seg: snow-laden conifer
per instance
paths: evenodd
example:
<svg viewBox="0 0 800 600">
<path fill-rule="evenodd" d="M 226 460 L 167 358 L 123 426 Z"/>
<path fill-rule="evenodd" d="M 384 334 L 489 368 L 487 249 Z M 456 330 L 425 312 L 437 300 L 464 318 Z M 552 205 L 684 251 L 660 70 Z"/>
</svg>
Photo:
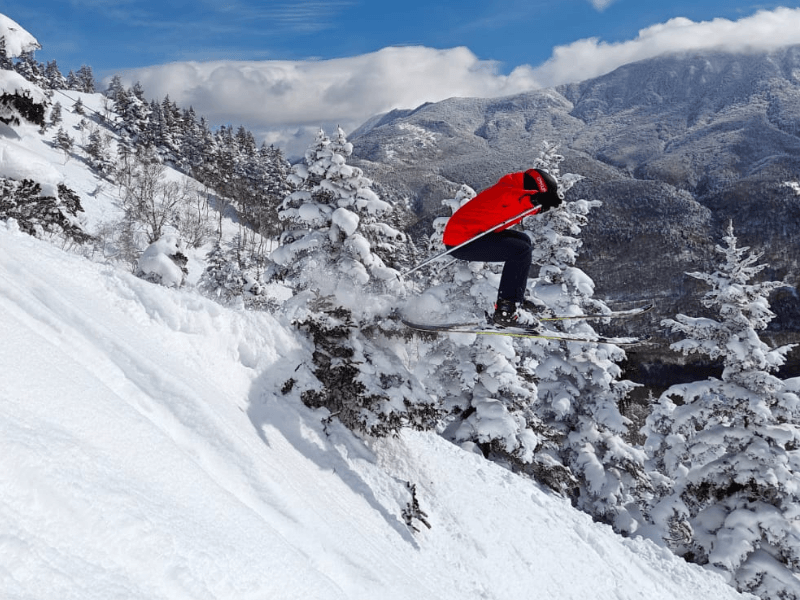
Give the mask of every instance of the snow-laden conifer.
<svg viewBox="0 0 800 600">
<path fill-rule="evenodd" d="M 185 254 L 184 245 L 179 236 L 174 234 L 166 234 L 147 247 L 141 255 L 137 263 L 136 275 L 151 282 L 170 287 L 178 287 L 182 286 L 188 273 L 186 266 L 188 259 Z"/>
<path fill-rule="evenodd" d="M 372 190 L 370 181 L 360 169 L 346 165 L 353 148 L 340 128 L 332 141 L 321 130 L 305 155 L 305 162 L 295 167 L 294 182 L 298 189 L 286 197 L 279 212 L 286 228 L 281 237 L 281 246 L 272 253 L 273 267 L 271 271 L 294 290 L 295 297 L 285 305 L 286 315 L 307 334 L 314 348 L 287 381 L 284 392 L 298 394 L 308 406 L 326 408 L 350 428 L 378 435 L 387 434 L 405 426 L 428 428 L 435 424 L 438 414 L 434 401 L 407 369 L 395 350 L 387 318 L 406 289 L 396 271 L 373 251 L 373 244 L 402 239 L 403 235 L 380 220 L 393 208 Z M 301 373 L 314 374 L 314 384 Z"/>
<path fill-rule="evenodd" d="M 23 120 L 43 127 L 47 101 L 44 90 L 36 84 L 35 78 L 32 74 L 30 80 L 19 73 L 11 70 L 0 69 L 0 121 L 8 125 L 19 125 Z M 0 37 L 4 41 L 1 49 L 3 56 L 7 61 L 14 58 L 25 56 L 30 56 L 33 51 L 41 47 L 37 40 L 28 32 L 17 23 L 4 15 L 0 15 Z"/>
<path fill-rule="evenodd" d="M 696 272 L 689 275 L 707 283 L 711 288 L 704 296 L 701 304 L 717 313 L 718 319 L 680 315 L 663 323 L 685 337 L 671 347 L 685 354 L 698 353 L 722 362 L 724 369 L 721 378 L 671 386 L 662 395 L 645 428 L 648 452 L 655 467 L 668 478 L 651 513 L 667 542 L 678 554 L 722 574 L 738 589 L 766 598 L 800 599 L 800 531 L 800 479 L 797 474 L 800 467 L 800 399 L 795 388 L 773 375 L 793 346 L 772 349 L 757 336 L 774 316 L 769 307 L 768 294 L 784 284 L 772 281 L 757 283 L 751 281 L 766 265 L 755 265 L 761 256 L 739 247 L 730 224 L 722 246 L 716 246 L 723 259 L 714 273 Z"/>
<path fill-rule="evenodd" d="M 642 521 L 640 510 L 650 492 L 650 483 L 644 468 L 645 456 L 643 451 L 626 442 L 623 436 L 631 422 L 620 413 L 619 404 L 636 385 L 621 378 L 619 363 L 625 359 L 625 351 L 611 344 L 540 341 L 538 347 L 535 374 L 538 388 L 537 415 L 549 426 L 560 432 L 562 439 L 560 447 L 552 455 L 552 463 L 568 467 L 578 482 L 573 496 L 578 507 L 623 533 L 632 533 Z M 538 278 L 531 286 L 531 292 L 551 313 L 560 315 L 603 314 L 611 312 L 604 302 L 594 298 L 594 284 L 590 277 L 575 265 L 581 243 L 579 236 L 591 209 L 600 206 L 600 202 L 580 199 L 525 221 L 534 246 L 533 261 L 541 265 Z M 557 154 L 555 147 L 546 144 L 534 167 L 546 170 L 558 180 L 560 194 L 568 191 L 581 177 L 571 174 L 560 175 L 559 164 L 563 158 Z M 590 338 L 596 334 L 589 320 L 559 321 L 558 328 L 582 338 Z"/>
<path fill-rule="evenodd" d="M 264 266 L 245 250 L 241 235 L 236 235 L 230 243 L 217 239 L 212 249 L 206 256 L 206 267 L 197 286 L 203 293 L 225 305 L 238 306 L 250 309 L 276 309 L 275 300 L 265 294 L 265 288 L 262 278 Z"/>
</svg>

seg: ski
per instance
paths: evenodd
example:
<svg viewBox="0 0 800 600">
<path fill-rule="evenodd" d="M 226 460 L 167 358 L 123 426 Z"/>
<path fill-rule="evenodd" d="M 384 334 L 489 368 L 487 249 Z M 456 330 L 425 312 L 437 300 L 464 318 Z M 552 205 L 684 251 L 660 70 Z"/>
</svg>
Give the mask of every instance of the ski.
<svg viewBox="0 0 800 600">
<path fill-rule="evenodd" d="M 546 313 L 540 313 L 536 315 L 537 319 L 541 322 L 551 322 L 571 320 L 612 319 L 629 318 L 641 315 L 653 309 L 654 305 L 652 302 L 643 306 L 632 309 L 612 311 L 611 313 L 600 314 L 558 315 L 553 315 Z M 431 324 L 424 324 L 414 323 L 419 326 L 412 328 L 429 327 L 447 329 L 463 327 L 468 328 L 479 328 L 486 325 L 490 320 L 488 313 L 485 321 L 474 321 L 453 323 Z M 408 323 L 405 319 L 401 318 L 402 321 L 408 325 Z"/>
<path fill-rule="evenodd" d="M 640 344 L 646 341 L 650 338 L 630 337 L 609 337 L 600 335 L 583 338 L 549 330 L 533 329 L 526 329 L 522 327 L 493 327 L 478 323 L 463 323 L 429 324 L 416 323 L 405 319 L 401 319 L 404 325 L 416 330 L 432 333 L 465 333 L 470 334 L 504 336 L 550 340 L 584 343 L 610 344 L 622 346 L 628 346 Z"/>
<path fill-rule="evenodd" d="M 643 306 L 631 309 L 614 311 L 604 314 L 591 314 L 569 315 L 547 315 L 547 312 L 540 315 L 536 315 L 539 321 L 548 322 L 552 321 L 573 320 L 580 320 L 601 319 L 605 318 L 614 319 L 635 317 L 648 312 L 653 309 L 654 305 L 652 302 Z"/>
</svg>

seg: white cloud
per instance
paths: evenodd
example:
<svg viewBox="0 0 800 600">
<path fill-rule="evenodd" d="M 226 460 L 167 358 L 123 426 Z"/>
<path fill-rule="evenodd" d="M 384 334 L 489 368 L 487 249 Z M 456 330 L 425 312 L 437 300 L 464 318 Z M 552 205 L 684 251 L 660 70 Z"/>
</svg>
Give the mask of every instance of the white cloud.
<svg viewBox="0 0 800 600">
<path fill-rule="evenodd" d="M 510 75 L 500 75 L 496 62 L 480 60 L 465 47 L 441 50 L 422 47 L 389 47 L 377 52 L 350 58 L 314 61 L 204 62 L 181 62 L 124 72 L 121 78 L 129 84 L 139 80 L 149 96 L 160 98 L 167 96 L 180 105 L 193 107 L 213 123 L 244 124 L 255 132 L 264 134 L 269 141 L 284 146 L 290 145 L 298 130 L 340 125 L 346 130 L 352 130 L 373 115 L 397 108 L 412 108 L 428 101 L 437 101 L 456 96 L 498 96 L 521 92 L 537 86 L 528 70 L 518 70 Z"/>
<path fill-rule="evenodd" d="M 500 72 L 497 63 L 478 59 L 471 51 L 464 47 L 441 50 L 423 47 L 393 47 L 351 58 L 313 61 L 207 62 L 182 62 L 128 71 L 122 78 L 129 83 L 139 80 L 148 94 L 159 99 L 167 95 L 182 106 L 192 106 L 213 123 L 244 124 L 256 134 L 284 148 L 289 154 L 300 154 L 311 139 L 309 131 L 341 125 L 348 132 L 372 116 L 396 108 L 413 108 L 423 103 L 457 96 L 494 97 L 583 80 L 605 74 L 620 66 L 667 52 L 716 48 L 740 51 L 765 50 L 800 42 L 800 9 L 779 8 L 773 11 L 762 11 L 738 21 L 719 19 L 699 23 L 681 17 L 641 30 L 635 39 L 610 44 L 593 37 L 555 48 L 549 60 L 536 67 L 521 65 L 506 76 Z M 593 0 L 594 6 L 608 5 L 608 0 Z"/>
<path fill-rule="evenodd" d="M 762 11 L 737 21 L 723 19 L 701 22 L 696 22 L 680 17 L 641 30 L 635 39 L 611 44 L 603 42 L 597 38 L 583 39 L 566 46 L 556 47 L 550 59 L 531 71 L 531 76 L 547 87 L 564 83 L 579 81 L 605 74 L 625 64 L 654 57 L 667 52 L 689 51 L 716 48 L 732 51 L 751 51 L 770 50 L 783 46 L 800 43 L 800 9 L 779 8 L 773 11 Z"/>
</svg>

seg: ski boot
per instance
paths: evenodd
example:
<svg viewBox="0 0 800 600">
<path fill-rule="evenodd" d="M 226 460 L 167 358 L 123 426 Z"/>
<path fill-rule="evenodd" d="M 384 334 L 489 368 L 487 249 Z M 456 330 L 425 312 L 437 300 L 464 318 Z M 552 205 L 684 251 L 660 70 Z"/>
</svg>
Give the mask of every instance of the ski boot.
<svg viewBox="0 0 800 600">
<path fill-rule="evenodd" d="M 535 315 L 541 309 L 537 305 L 527 300 L 523 300 L 519 305 L 512 300 L 498 299 L 495 307 L 495 311 L 491 317 L 491 322 L 495 325 L 502 328 L 509 327 L 518 327 L 533 331 L 539 331 L 539 322 Z"/>
</svg>

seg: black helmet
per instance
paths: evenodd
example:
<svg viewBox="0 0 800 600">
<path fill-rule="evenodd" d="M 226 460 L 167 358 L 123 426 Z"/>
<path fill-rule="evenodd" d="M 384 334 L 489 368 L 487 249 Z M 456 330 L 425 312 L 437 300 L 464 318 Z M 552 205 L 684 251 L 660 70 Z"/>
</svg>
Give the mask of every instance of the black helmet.
<svg viewBox="0 0 800 600">
<path fill-rule="evenodd" d="M 551 209 L 560 206 L 562 201 L 558 191 L 558 185 L 556 179 L 546 171 L 538 169 L 531 169 L 525 172 L 523 185 L 524 189 L 539 192 L 530 198 L 533 205 L 538 204 L 542 206 L 542 212 L 546 212 Z"/>
<path fill-rule="evenodd" d="M 524 174 L 524 178 L 523 185 L 525 190 L 534 190 L 540 193 L 551 193 L 557 195 L 558 184 L 554 177 L 546 171 L 539 169 L 529 169 Z"/>
</svg>

